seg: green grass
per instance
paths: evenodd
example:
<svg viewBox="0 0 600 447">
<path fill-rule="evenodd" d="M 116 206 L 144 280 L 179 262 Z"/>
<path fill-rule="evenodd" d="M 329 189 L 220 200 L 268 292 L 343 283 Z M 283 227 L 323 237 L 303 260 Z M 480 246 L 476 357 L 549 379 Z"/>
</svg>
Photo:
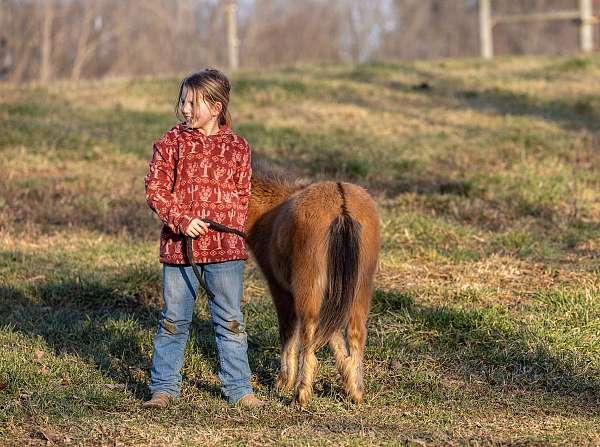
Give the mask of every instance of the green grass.
<svg viewBox="0 0 600 447">
<path fill-rule="evenodd" d="M 144 202 L 143 179 L 154 141 L 175 123 L 173 108 L 178 79 L 142 79 L 55 83 L 46 88 L 0 85 L 0 154 L 4 163 L 0 190 L 0 445 L 231 445 L 434 445 L 547 444 L 597 445 L 600 402 L 600 206 L 599 97 L 592 87 L 600 72 L 598 56 L 566 58 L 498 58 L 493 61 L 467 60 L 294 67 L 270 72 L 242 71 L 233 77 L 232 111 L 236 130 L 251 142 L 253 155 L 307 179 L 344 179 L 364 185 L 379 202 L 382 242 L 365 357 L 366 401 L 358 406 L 346 401 L 328 349 L 322 350 L 314 400 L 306 410 L 290 404 L 290 397 L 273 390 L 279 354 L 276 318 L 265 283 L 253 261 L 247 262 L 244 307 L 249 335 L 249 355 L 256 391 L 270 403 L 261 413 L 231 408 L 219 397 L 215 347 L 204 298 L 199 298 L 186 353 L 182 398 L 166 412 L 144 413 L 138 407 L 147 394 L 152 343 L 161 304 L 161 276 L 157 250 L 160 225 Z"/>
</svg>

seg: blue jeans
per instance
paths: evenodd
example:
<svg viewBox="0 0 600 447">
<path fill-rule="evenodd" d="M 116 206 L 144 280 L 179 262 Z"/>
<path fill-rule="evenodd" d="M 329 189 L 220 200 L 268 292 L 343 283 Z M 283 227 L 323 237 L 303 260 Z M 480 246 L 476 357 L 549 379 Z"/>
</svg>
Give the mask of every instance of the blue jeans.
<svg viewBox="0 0 600 447">
<path fill-rule="evenodd" d="M 219 363 L 218 373 L 221 383 L 221 392 L 229 403 L 235 403 L 243 396 L 252 392 L 247 354 L 247 338 L 241 306 L 241 300 L 243 292 L 243 274 L 245 263 L 242 259 L 217 263 L 199 264 L 207 287 L 214 295 L 214 299 L 209 299 L 209 308 L 216 339 Z M 159 327 L 154 339 L 154 346 L 152 360 L 150 392 L 165 392 L 174 398 L 180 395 L 182 377 L 180 371 L 183 365 L 184 354 L 195 305 L 196 292 L 199 284 L 190 265 L 163 264 L 163 289 L 164 307 L 160 316 Z"/>
</svg>

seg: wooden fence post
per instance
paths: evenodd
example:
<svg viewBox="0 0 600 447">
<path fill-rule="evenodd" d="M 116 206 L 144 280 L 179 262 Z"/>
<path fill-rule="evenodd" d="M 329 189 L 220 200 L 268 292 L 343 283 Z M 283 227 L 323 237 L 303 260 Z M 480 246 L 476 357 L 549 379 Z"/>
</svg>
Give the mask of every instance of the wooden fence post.
<svg viewBox="0 0 600 447">
<path fill-rule="evenodd" d="M 237 35 L 237 2 L 234 0 L 227 0 L 225 3 L 225 9 L 227 28 L 228 63 L 229 67 L 229 70 L 236 70 L 239 66 L 239 41 Z"/>
<path fill-rule="evenodd" d="M 592 0 L 579 0 L 580 18 L 580 40 L 581 50 L 584 52 L 591 52 L 593 49 L 593 33 Z"/>
<path fill-rule="evenodd" d="M 480 46 L 481 56 L 487 60 L 493 57 L 492 25 L 491 14 L 491 0 L 479 0 L 479 14 L 480 36 Z"/>
</svg>

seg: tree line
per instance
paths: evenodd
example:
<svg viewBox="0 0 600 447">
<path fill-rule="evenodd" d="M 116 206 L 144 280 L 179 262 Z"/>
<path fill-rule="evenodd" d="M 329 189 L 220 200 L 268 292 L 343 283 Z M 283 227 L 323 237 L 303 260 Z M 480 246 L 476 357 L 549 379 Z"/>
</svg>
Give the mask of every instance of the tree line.
<svg viewBox="0 0 600 447">
<path fill-rule="evenodd" d="M 0 0 L 0 80 L 13 82 L 46 81 L 58 79 L 100 78 L 106 76 L 166 75 L 187 72 L 206 66 L 227 67 L 227 55 L 224 2 L 217 0 Z M 458 57 L 479 56 L 478 0 L 239 0 L 237 13 L 240 60 L 241 67 L 266 67 L 310 63 Z M 522 24 L 499 25 L 494 32 L 496 54 L 567 53 L 578 51 L 578 25 L 568 20 Z M 577 0 L 493 0 L 494 14 L 514 14 L 538 11 L 577 9 Z M 594 0 L 594 11 L 600 10 L 600 0 Z"/>
</svg>

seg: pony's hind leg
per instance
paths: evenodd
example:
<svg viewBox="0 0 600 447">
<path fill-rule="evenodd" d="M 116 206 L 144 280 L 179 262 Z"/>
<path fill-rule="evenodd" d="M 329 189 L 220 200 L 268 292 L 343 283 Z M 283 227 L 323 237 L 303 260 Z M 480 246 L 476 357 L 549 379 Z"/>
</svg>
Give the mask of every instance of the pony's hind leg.
<svg viewBox="0 0 600 447">
<path fill-rule="evenodd" d="M 299 330 L 300 341 L 299 368 L 296 385 L 295 395 L 295 399 L 300 405 L 304 405 L 311 400 L 313 392 L 313 383 L 318 364 L 315 352 L 315 334 L 317 321 L 316 318 L 303 318 Z"/>
<path fill-rule="evenodd" d="M 364 392 L 363 375 L 363 357 L 366 338 L 366 314 L 362 315 L 352 315 L 349 322 L 347 334 L 348 345 L 350 354 L 344 366 L 344 383 L 345 389 L 348 395 L 354 402 L 359 403 L 362 401 Z"/>
<path fill-rule="evenodd" d="M 349 390 L 351 381 L 353 377 L 352 364 L 349 356 L 343 331 L 339 330 L 332 335 L 329 341 L 329 346 L 333 353 L 338 371 L 340 374 L 345 390 Z"/>
<path fill-rule="evenodd" d="M 339 371 L 343 374 L 341 369 L 348 357 L 348 352 L 345 339 L 342 330 L 338 330 L 334 332 L 329 341 L 329 345 L 333 353 Z"/>
<path fill-rule="evenodd" d="M 319 340 L 317 340 L 317 327 L 319 323 L 320 311 L 326 285 L 326 266 L 323 265 L 326 258 L 322 251 L 322 245 L 313 247 L 310 245 L 300 244 L 304 258 L 297 260 L 295 267 L 295 276 L 293 280 L 293 289 L 296 313 L 298 320 L 299 354 L 297 379 L 295 389 L 295 400 L 301 405 L 305 405 L 311 400 L 313 393 L 313 384 L 318 365 L 315 353 Z M 313 238 L 312 243 L 321 242 Z"/>
<path fill-rule="evenodd" d="M 355 302 L 350 313 L 347 330 L 347 344 L 349 352 L 349 356 L 343 366 L 344 370 L 342 373 L 345 389 L 348 395 L 354 402 L 359 403 L 362 401 L 364 392 L 363 375 L 363 359 L 367 330 L 366 326 L 370 302 L 372 294 L 372 280 L 368 280 L 366 285 L 358 289 Z"/>
<path fill-rule="evenodd" d="M 276 309 L 278 318 L 280 341 L 281 350 L 280 369 L 276 383 L 276 388 L 281 391 L 289 391 L 293 388 L 296 378 L 298 367 L 298 329 L 296 313 L 292 294 L 278 285 L 274 280 L 269 280 L 270 289 Z"/>
<path fill-rule="evenodd" d="M 336 332 L 330 340 L 329 345 L 333 352 L 336 361 L 336 365 L 341 377 L 346 393 L 354 402 L 358 403 L 362 401 L 363 393 L 362 362 L 364 346 L 364 341 L 366 338 L 366 328 L 363 322 L 354 320 L 352 324 L 353 330 L 349 329 L 348 343 L 352 354 L 348 355 L 345 338 L 340 331 Z"/>
<path fill-rule="evenodd" d="M 292 390 L 296 379 L 298 368 L 298 328 L 296 324 L 294 324 L 289 333 L 284 339 L 282 336 L 281 345 L 281 367 L 277 379 L 276 388 L 281 391 L 288 391 Z"/>
</svg>

